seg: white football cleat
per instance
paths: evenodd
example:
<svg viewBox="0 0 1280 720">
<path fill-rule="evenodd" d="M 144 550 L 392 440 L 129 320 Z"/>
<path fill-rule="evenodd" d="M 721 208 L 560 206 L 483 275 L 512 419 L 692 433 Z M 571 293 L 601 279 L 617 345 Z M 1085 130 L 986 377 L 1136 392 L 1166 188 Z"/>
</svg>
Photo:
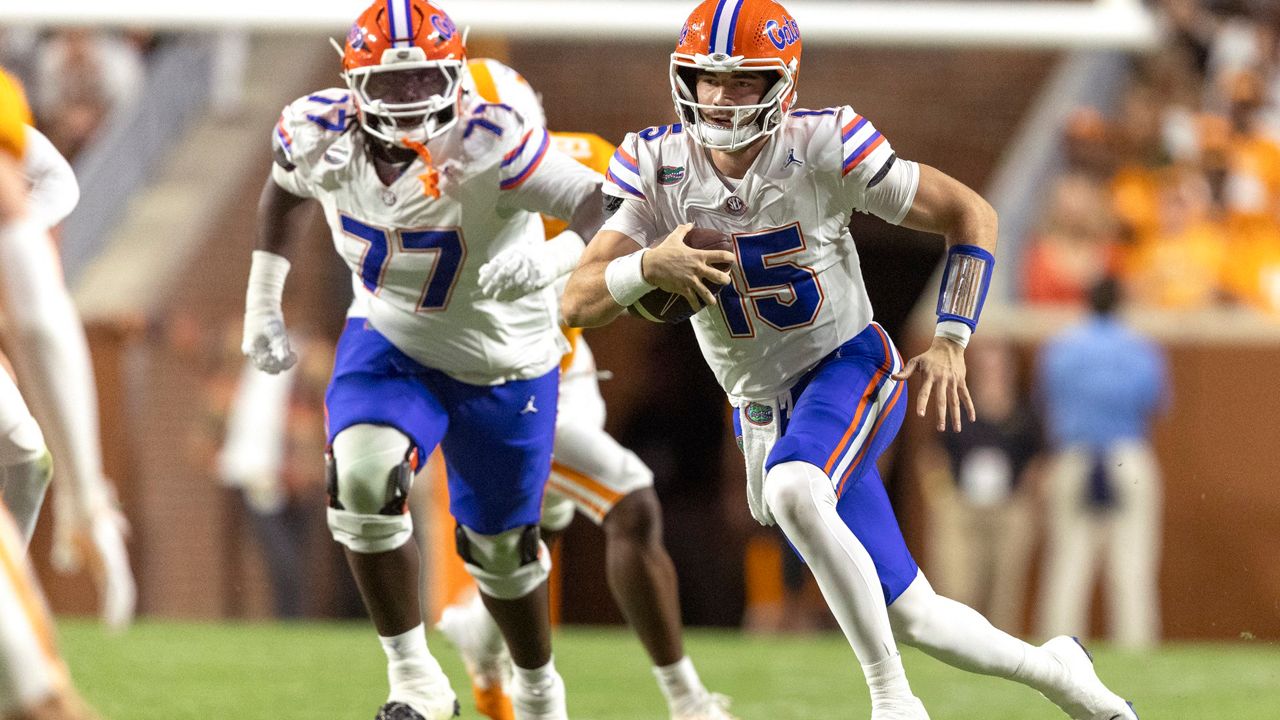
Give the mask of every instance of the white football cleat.
<svg viewBox="0 0 1280 720">
<path fill-rule="evenodd" d="M 1061 691 L 1045 696 L 1075 720 L 1139 720 L 1131 704 L 1108 689 L 1097 675 L 1090 655 L 1077 638 L 1069 636 L 1057 636 L 1040 646 L 1061 663 L 1066 672 L 1069 685 Z"/>
<path fill-rule="evenodd" d="M 524 684 L 518 676 L 513 678 L 511 695 L 515 720 L 568 720 L 565 687 L 562 679 L 558 673 L 554 673 L 549 683 L 535 688 Z"/>
<path fill-rule="evenodd" d="M 928 714 L 923 704 L 918 698 L 912 697 L 909 701 L 889 703 L 879 707 L 873 707 L 871 716 L 871 720 L 929 720 Z"/>
<path fill-rule="evenodd" d="M 706 693 L 704 697 L 698 701 L 681 707 L 672 709 L 671 720 L 736 720 L 738 719 L 727 711 L 731 701 L 728 697 L 717 693 Z"/>
<path fill-rule="evenodd" d="M 496 649 L 484 636 L 483 630 L 475 627 L 472 614 L 465 605 L 446 607 L 436 627 L 458 651 L 470 678 L 477 712 L 491 720 L 514 720 L 515 716 L 507 689 L 512 674 L 510 657 L 504 645 L 499 644 Z"/>
</svg>

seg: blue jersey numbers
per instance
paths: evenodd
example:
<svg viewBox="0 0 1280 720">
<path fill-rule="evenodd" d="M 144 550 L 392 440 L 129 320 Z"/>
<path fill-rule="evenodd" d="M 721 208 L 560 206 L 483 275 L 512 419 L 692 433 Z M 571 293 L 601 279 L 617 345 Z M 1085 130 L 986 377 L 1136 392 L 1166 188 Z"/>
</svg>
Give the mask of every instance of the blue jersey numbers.
<svg viewBox="0 0 1280 720">
<path fill-rule="evenodd" d="M 359 241 L 358 253 L 343 252 L 344 257 L 359 276 L 364 287 L 372 293 L 380 294 L 385 287 L 394 287 L 396 294 L 403 296 L 420 286 L 415 310 L 427 312 L 445 310 L 466 254 L 462 236 L 457 228 L 441 228 L 410 230 L 387 230 L 369 225 L 346 215 L 340 215 L 341 227 L 346 235 Z"/>
<path fill-rule="evenodd" d="M 753 337 L 755 333 L 753 316 L 777 330 L 784 331 L 812 324 L 825 300 L 815 270 L 788 260 L 787 256 L 801 252 L 807 247 L 798 223 L 757 233 L 734 235 L 741 277 L 735 273 L 734 281 L 719 292 L 719 306 L 732 337 Z"/>
</svg>

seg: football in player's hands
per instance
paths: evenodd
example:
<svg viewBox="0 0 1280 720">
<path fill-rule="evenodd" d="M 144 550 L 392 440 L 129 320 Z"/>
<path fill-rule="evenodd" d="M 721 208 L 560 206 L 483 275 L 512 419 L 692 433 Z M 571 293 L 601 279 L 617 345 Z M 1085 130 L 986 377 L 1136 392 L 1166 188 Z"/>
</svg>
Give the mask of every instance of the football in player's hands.
<svg viewBox="0 0 1280 720">
<path fill-rule="evenodd" d="M 702 306 L 694 307 L 681 295 L 656 288 L 648 293 L 628 308 L 629 313 L 653 322 L 671 324 L 683 322 L 700 310 Z M 734 251 L 734 244 L 732 238 L 724 232 L 712 229 L 692 227 L 684 237 L 685 244 L 696 249 Z M 718 294 L 723 286 L 708 282 L 707 287 L 714 294 Z M 730 268 L 728 264 L 718 263 L 712 266 L 727 272 Z"/>
</svg>

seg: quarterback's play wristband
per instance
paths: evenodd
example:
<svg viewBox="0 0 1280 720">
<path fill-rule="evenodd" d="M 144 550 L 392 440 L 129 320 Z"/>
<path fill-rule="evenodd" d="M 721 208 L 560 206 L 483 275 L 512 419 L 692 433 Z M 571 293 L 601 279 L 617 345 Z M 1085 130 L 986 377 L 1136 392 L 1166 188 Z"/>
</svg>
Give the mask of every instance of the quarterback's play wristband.
<svg viewBox="0 0 1280 720">
<path fill-rule="evenodd" d="M 629 307 L 656 287 L 644 280 L 641 264 L 643 256 L 649 249 L 642 249 L 615 259 L 608 264 L 605 271 L 605 282 L 611 296 L 621 307 Z"/>
<path fill-rule="evenodd" d="M 939 322 L 956 321 L 965 324 L 971 332 L 975 330 L 989 289 L 995 260 L 989 251 L 974 245 L 954 245 L 949 248 L 947 260 L 943 275 L 936 312 Z"/>
</svg>

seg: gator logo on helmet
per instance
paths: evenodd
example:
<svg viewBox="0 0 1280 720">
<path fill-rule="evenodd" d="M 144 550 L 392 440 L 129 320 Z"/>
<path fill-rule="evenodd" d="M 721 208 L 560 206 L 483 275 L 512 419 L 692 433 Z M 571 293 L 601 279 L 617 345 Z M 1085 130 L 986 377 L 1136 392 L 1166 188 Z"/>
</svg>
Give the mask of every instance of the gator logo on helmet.
<svg viewBox="0 0 1280 720">
<path fill-rule="evenodd" d="M 365 48 L 364 32 L 358 23 L 352 25 L 346 39 L 347 45 L 356 50 L 361 50 Z"/>
<path fill-rule="evenodd" d="M 436 14 L 431 16 L 430 23 L 434 29 L 438 32 L 441 40 L 446 42 L 453 38 L 457 31 L 456 26 L 452 20 L 446 16 Z"/>
</svg>

